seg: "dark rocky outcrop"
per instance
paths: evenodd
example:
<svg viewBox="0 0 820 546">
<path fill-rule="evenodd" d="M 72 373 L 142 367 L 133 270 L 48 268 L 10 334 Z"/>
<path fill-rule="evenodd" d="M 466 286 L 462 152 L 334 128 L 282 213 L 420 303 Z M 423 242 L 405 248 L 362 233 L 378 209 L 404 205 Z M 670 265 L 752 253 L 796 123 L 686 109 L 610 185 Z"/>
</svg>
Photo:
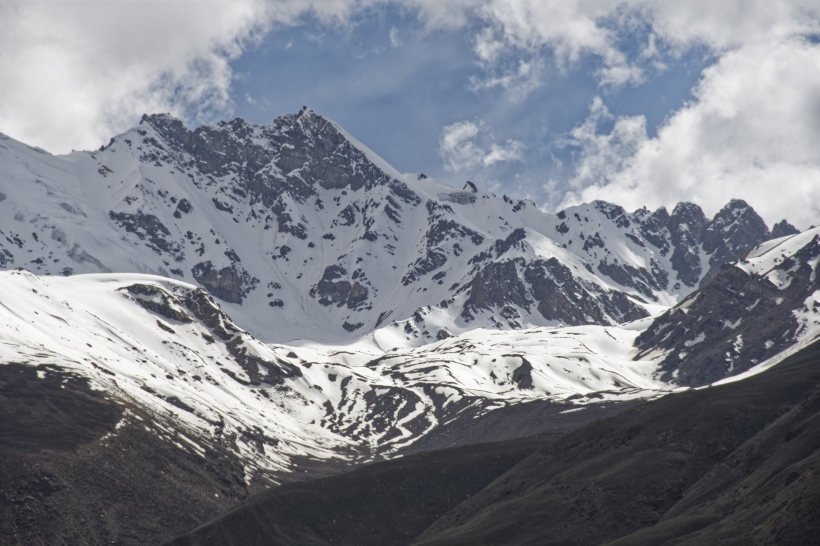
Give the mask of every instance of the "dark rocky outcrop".
<svg viewBox="0 0 820 546">
<path fill-rule="evenodd" d="M 482 268 L 475 276 L 470 284 L 470 294 L 464 305 L 461 315 L 468 322 L 474 318 L 474 314 L 482 310 L 499 309 L 511 304 L 523 308 L 528 308 L 531 302 L 527 295 L 527 290 L 519 277 L 516 261 L 511 260 L 503 262 L 492 262 Z M 523 263 L 523 259 L 518 261 Z"/>
<path fill-rule="evenodd" d="M 779 238 L 800 233 L 800 232 L 796 227 L 792 225 L 785 219 L 784 219 L 774 225 L 771 232 L 773 238 Z"/>
<path fill-rule="evenodd" d="M 562 264 L 555 257 L 548 260 L 537 260 L 530 264 L 524 272 L 524 279 L 531 285 L 534 298 L 538 301 L 538 310 L 545 319 L 569 325 L 594 324 L 607 324 L 630 321 L 647 316 L 647 312 L 621 292 L 613 291 L 607 292 L 596 285 L 580 281 L 573 276 L 569 268 Z"/>
<path fill-rule="evenodd" d="M 530 362 L 520 355 L 514 355 L 521 359 L 522 363 L 519 367 L 514 370 L 511 380 L 517 385 L 519 389 L 532 389 L 533 385 L 532 372 L 533 368 Z"/>
<path fill-rule="evenodd" d="M 455 240 L 459 241 L 467 237 L 474 245 L 481 245 L 484 241 L 484 237 L 478 233 L 452 220 L 442 219 L 431 219 L 431 225 L 425 236 L 426 244 L 428 248 L 434 248 L 449 240 Z"/>
<path fill-rule="evenodd" d="M 187 214 L 192 212 L 193 208 L 189 201 L 183 198 L 178 203 L 174 213 L 174 217 L 178 219 L 182 219 L 182 214 Z"/>
<path fill-rule="evenodd" d="M 752 247 L 771 238 L 771 234 L 762 218 L 745 202 L 734 198 L 724 207 L 717 214 L 703 232 L 702 237 L 702 247 L 704 251 L 711 255 L 709 259 L 709 269 L 699 284 L 703 286 L 715 277 L 723 264 L 739 259 Z"/>
<path fill-rule="evenodd" d="M 251 276 L 242 267 L 235 263 L 220 269 L 215 268 L 209 260 L 195 265 L 191 271 L 193 277 L 213 295 L 227 302 L 241 304 L 244 298 L 258 284 L 259 280 Z"/>
<path fill-rule="evenodd" d="M 654 246 L 659 249 L 661 256 L 666 256 L 671 248 L 668 227 L 670 217 L 665 207 L 662 207 L 651 213 L 645 208 L 637 210 L 633 216 L 637 219 L 638 229 L 642 238 Z"/>
<path fill-rule="evenodd" d="M 351 282 L 345 279 L 348 274 L 347 270 L 340 265 L 333 265 L 326 268 L 320 281 L 311 289 L 310 294 L 313 298 L 319 297 L 319 303 L 326 306 L 332 305 L 343 306 L 353 309 L 363 306 L 367 302 L 368 290 L 357 281 Z"/>
<path fill-rule="evenodd" d="M 132 295 L 137 303 L 144 308 L 148 310 L 159 314 L 166 318 L 175 320 L 181 323 L 191 323 L 192 319 L 179 304 L 169 293 L 154 286 L 142 284 L 135 284 L 121 289 Z"/>
<path fill-rule="evenodd" d="M 686 286 L 693 287 L 697 284 L 703 270 L 699 255 L 698 248 L 702 239 L 702 233 L 709 223 L 700 207 L 692 203 L 682 202 L 675 207 L 667 225 L 670 233 L 673 251 L 671 258 L 671 264 L 674 270 L 678 273 L 678 277 Z"/>
<path fill-rule="evenodd" d="M 598 271 L 620 284 L 627 287 L 635 289 L 641 294 L 652 300 L 656 300 L 654 293 L 655 290 L 662 290 L 668 287 L 668 275 L 658 263 L 653 259 L 651 262 L 651 273 L 644 268 L 637 268 L 628 264 L 622 264 L 616 259 L 611 261 L 607 260 L 601 260 L 597 267 Z"/>
<path fill-rule="evenodd" d="M 226 347 L 235 360 L 247 374 L 252 385 L 259 385 L 264 382 L 270 385 L 283 385 L 286 379 L 302 377 L 302 372 L 298 367 L 283 360 L 271 362 L 249 353 L 244 345 L 244 338 L 241 334 L 226 342 Z"/>
<path fill-rule="evenodd" d="M 141 123 L 149 124 L 159 132 L 175 152 L 189 154 L 201 175 L 215 177 L 234 176 L 242 190 L 249 196 L 251 204 L 258 203 L 269 209 L 285 193 L 301 203 L 316 194 L 315 185 L 327 189 L 366 189 L 378 184 L 388 184 L 391 179 L 367 159 L 363 152 L 354 147 L 333 123 L 305 108 L 296 114 L 277 117 L 271 125 L 262 128 L 249 124 L 240 118 L 212 126 L 202 126 L 190 132 L 179 120 L 163 114 L 144 116 Z M 397 187 L 394 193 L 406 199 L 419 199 L 406 188 Z M 257 142 L 253 137 L 259 137 L 272 144 L 266 146 Z"/>
<path fill-rule="evenodd" d="M 447 260 L 446 254 L 442 251 L 428 250 L 427 254 L 423 257 L 418 259 L 411 267 L 410 271 L 402 278 L 402 284 L 406 286 L 416 281 L 425 275 L 439 268 L 445 264 Z"/>
<path fill-rule="evenodd" d="M 638 232 L 644 240 L 660 250 L 660 255 L 666 257 L 671 249 L 670 263 L 678 279 L 685 286 L 692 288 L 708 283 L 717 273 L 723 264 L 736 260 L 752 247 L 772 237 L 764 222 L 748 204 L 741 200 L 733 199 L 715 215 L 712 220 L 707 219 L 699 205 L 686 202 L 678 203 L 670 216 L 663 207 L 650 214 L 646 208 L 635 211 L 632 216 L 638 226 Z M 701 262 L 701 252 L 709 256 L 708 264 Z M 785 230 L 792 232 L 785 226 L 789 223 L 785 223 L 778 231 Z"/>
<path fill-rule="evenodd" d="M 181 252 L 181 245 L 172 239 L 170 231 L 156 216 L 139 212 L 135 214 L 121 213 L 116 213 L 110 210 L 109 217 L 127 232 L 136 234 L 139 239 L 143 240 L 147 239 L 149 247 L 159 254 L 168 253 L 174 256 L 177 261 L 181 261 L 184 255 Z"/>
<path fill-rule="evenodd" d="M 780 289 L 767 278 L 748 273 L 732 264 L 725 264 L 713 280 L 681 303 L 655 320 L 651 326 L 636 339 L 636 346 L 641 350 L 636 358 L 642 358 L 650 352 L 668 352 L 661 364 L 661 379 L 687 386 L 699 386 L 711 383 L 730 375 L 736 375 L 777 354 L 793 343 L 801 326 L 794 312 L 803 309 L 805 299 L 820 288 L 820 279 L 814 272 L 813 263 L 820 255 L 820 237 L 816 237 L 792 256 L 783 260 L 773 269 L 790 279 L 787 287 Z"/>
</svg>

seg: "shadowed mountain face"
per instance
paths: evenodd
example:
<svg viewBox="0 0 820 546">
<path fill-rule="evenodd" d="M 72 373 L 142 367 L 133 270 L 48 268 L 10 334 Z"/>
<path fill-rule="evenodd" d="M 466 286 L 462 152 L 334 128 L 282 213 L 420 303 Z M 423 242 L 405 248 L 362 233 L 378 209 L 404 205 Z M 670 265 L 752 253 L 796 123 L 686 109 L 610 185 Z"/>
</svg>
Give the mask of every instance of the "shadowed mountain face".
<svg viewBox="0 0 820 546">
<path fill-rule="evenodd" d="M 375 463 L 348 473 L 317 481 L 296 483 L 273 489 L 255 497 L 221 516 L 216 525 L 208 525 L 193 534 L 170 542 L 176 545 L 213 544 L 228 545 L 248 545 L 279 544 L 284 545 L 335 544 L 354 546 L 398 544 L 410 544 L 414 538 L 444 513 L 475 494 L 505 471 L 549 441 L 549 436 L 457 448 L 410 456 L 386 463 Z"/>
<path fill-rule="evenodd" d="M 731 375 L 737 375 L 779 354 L 801 337 L 817 329 L 818 323 L 820 279 L 816 273 L 820 250 L 820 230 L 813 229 L 769 242 L 752 250 L 739 262 L 723 265 L 711 281 L 677 305 L 657 318 L 634 342 L 639 351 L 635 359 L 645 358 L 651 353 L 664 355 L 659 367 L 661 379 L 687 386 L 703 386 Z"/>
<path fill-rule="evenodd" d="M 537 451 L 515 465 L 514 461 L 526 451 L 523 441 L 473 446 L 366 466 L 343 476 L 272 489 L 241 504 L 213 522 L 169 544 L 182 545 L 238 544 L 416 544 L 420 545 L 681 544 L 812 544 L 820 532 L 820 520 L 815 509 L 820 501 L 820 436 L 815 432 L 820 424 L 820 344 L 815 343 L 767 372 L 741 382 L 666 397 L 563 435 L 528 440 Z M 510 467 L 487 485 L 482 485 L 505 464 Z"/>
<path fill-rule="evenodd" d="M 217 443 L 211 444 L 201 458 L 175 446 L 174 442 L 187 443 L 192 437 L 177 429 L 173 418 L 145 410 L 127 400 L 112 400 L 107 393 L 89 388 L 89 380 L 52 363 L 36 366 L 9 362 L 0 368 L 0 543 L 14 545 L 93 544 L 134 544 L 157 543 L 202 523 L 249 495 L 244 472 L 235 455 Z M 156 433 L 172 431 L 173 442 Z"/>
</svg>

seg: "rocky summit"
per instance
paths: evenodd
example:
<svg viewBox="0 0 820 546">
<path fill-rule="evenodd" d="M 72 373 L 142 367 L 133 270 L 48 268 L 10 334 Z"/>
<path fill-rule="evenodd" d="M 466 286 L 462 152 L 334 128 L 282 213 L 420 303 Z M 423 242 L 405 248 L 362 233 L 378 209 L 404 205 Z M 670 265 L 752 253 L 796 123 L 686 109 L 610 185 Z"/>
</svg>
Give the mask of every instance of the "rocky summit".
<svg viewBox="0 0 820 546">
<path fill-rule="evenodd" d="M 283 343 L 299 338 L 339 344 L 371 335 L 382 348 L 418 346 L 479 327 L 501 329 L 587 324 L 614 325 L 650 315 L 655 304 L 670 305 L 713 278 L 723 264 L 740 258 L 747 249 L 773 236 L 763 221 L 744 201 L 733 200 L 710 220 L 697 205 L 682 202 L 673 209 L 627 211 L 610 203 L 596 202 L 546 215 L 531 202 L 499 197 L 468 182 L 458 190 L 421 175 L 400 174 L 337 125 L 306 108 L 261 127 L 239 119 L 190 130 L 169 115 L 144 116 L 140 124 L 99 150 L 56 157 L 6 138 L 0 141 L 0 163 L 4 184 L 0 220 L 0 267 L 23 267 L 41 275 L 113 272 L 144 272 L 178 279 L 206 288 L 242 326 L 263 340 Z M 778 236 L 795 230 L 786 221 L 776 226 Z"/>
</svg>

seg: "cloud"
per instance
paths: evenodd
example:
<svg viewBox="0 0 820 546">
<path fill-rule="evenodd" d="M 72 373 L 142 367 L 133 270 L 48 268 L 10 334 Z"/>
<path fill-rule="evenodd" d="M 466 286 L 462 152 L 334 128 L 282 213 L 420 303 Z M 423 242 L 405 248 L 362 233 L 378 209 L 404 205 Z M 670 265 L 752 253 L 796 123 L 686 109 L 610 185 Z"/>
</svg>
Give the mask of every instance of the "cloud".
<svg viewBox="0 0 820 546">
<path fill-rule="evenodd" d="M 168 111 L 195 121 L 217 117 L 231 110 L 231 61 L 239 56 L 246 45 L 267 29 L 256 17 L 261 8 L 252 1 L 200 3 L 193 10 L 185 3 L 79 2 L 3 3 L 0 21 L 0 98 L 0 127 L 14 137 L 56 152 L 66 152 L 71 148 L 93 148 L 108 140 L 113 133 L 133 125 L 143 112 Z"/>
<path fill-rule="evenodd" d="M 543 61 L 537 58 L 528 60 L 518 59 L 507 66 L 490 66 L 481 77 L 474 76 L 470 78 L 470 88 L 475 91 L 482 89 L 503 88 L 508 94 L 509 98 L 515 101 L 522 101 L 531 93 L 543 84 L 542 74 L 543 70 Z"/>
<path fill-rule="evenodd" d="M 642 116 L 615 118 L 613 130 L 605 133 L 598 132 L 602 123 L 609 115 L 599 99 L 594 102 L 587 120 L 573 131 L 566 142 L 581 149 L 575 175 L 563 205 L 599 199 L 611 200 L 627 207 L 673 205 L 682 199 L 700 203 L 710 215 L 733 197 L 745 198 L 770 224 L 785 217 L 804 228 L 820 220 L 820 154 L 816 151 L 820 137 L 820 71 L 806 68 L 820 66 L 820 46 L 799 36 L 765 43 L 751 44 L 731 50 L 705 71 L 694 92 L 694 100 L 671 115 L 653 139 L 647 136 L 645 121 Z"/>
<path fill-rule="evenodd" d="M 399 31 L 396 27 L 392 27 L 389 34 L 390 41 L 392 47 L 396 48 L 401 46 L 402 42 L 399 35 Z"/>
<path fill-rule="evenodd" d="M 55 152 L 94 148 L 135 124 L 142 113 L 168 111 L 194 125 L 231 116 L 234 110 L 232 63 L 269 32 L 313 18 L 326 27 L 355 26 L 356 18 L 390 5 L 414 15 L 428 28 L 470 33 L 478 72 L 468 83 L 474 89 L 502 89 L 504 100 L 523 101 L 543 83 L 549 62 L 566 72 L 595 61 L 595 75 L 606 98 L 613 87 L 638 84 L 694 48 L 703 48 L 715 60 L 694 90 L 693 100 L 668 118 L 651 139 L 643 116 L 613 118 L 599 99 L 586 121 L 563 139 L 578 152 L 567 201 L 605 198 L 630 206 L 672 204 L 679 199 L 696 200 L 711 212 L 731 197 L 744 197 L 771 222 L 785 216 L 804 226 L 817 222 L 818 212 L 818 114 L 818 45 L 803 37 L 820 34 L 820 4 L 815 0 L 691 0 L 268 0 L 234 0 L 230 2 L 50 2 L 2 3 L 0 16 L 0 131 Z M 450 124 L 441 134 L 439 153 L 451 172 L 486 168 L 525 158 L 521 142 L 496 143 L 479 121 Z M 391 31 L 391 44 L 398 46 L 402 29 Z M 562 185 L 551 179 L 549 193 L 557 196 Z"/>
<path fill-rule="evenodd" d="M 524 147 L 522 143 L 510 139 L 503 145 L 492 143 L 483 147 L 478 142 L 483 122 L 460 121 L 444 127 L 439 142 L 439 153 L 443 160 L 447 171 L 453 172 L 468 171 L 490 167 L 498 162 L 521 160 Z"/>
<path fill-rule="evenodd" d="M 492 0 L 483 2 L 458 2 L 464 10 L 483 21 L 486 26 L 475 36 L 474 51 L 485 74 L 474 81 L 474 87 L 494 87 L 512 81 L 514 75 L 507 67 L 505 75 L 499 76 L 497 72 L 510 64 L 505 59 L 510 56 L 529 59 L 553 59 L 559 68 L 570 71 L 582 60 L 590 56 L 599 59 L 600 67 L 595 74 L 600 84 L 605 87 L 641 84 L 650 72 L 666 70 L 667 64 L 661 57 L 675 59 L 693 47 L 706 47 L 717 56 L 752 43 L 820 33 L 820 5 L 814 0 L 793 0 L 774 2 L 767 0 L 694 0 L 690 2 L 645 0 Z M 624 42 L 646 33 L 646 45 L 634 53 Z M 541 73 L 530 78 L 538 83 Z M 427 5 L 426 0 L 418 0 L 417 4 Z"/>
</svg>

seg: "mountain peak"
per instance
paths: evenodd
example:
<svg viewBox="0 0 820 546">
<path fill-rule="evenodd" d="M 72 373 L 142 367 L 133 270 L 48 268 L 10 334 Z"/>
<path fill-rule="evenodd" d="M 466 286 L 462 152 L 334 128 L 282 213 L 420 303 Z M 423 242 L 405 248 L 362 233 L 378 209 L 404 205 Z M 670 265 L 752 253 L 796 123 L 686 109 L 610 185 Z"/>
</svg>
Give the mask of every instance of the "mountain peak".
<svg viewBox="0 0 820 546">
<path fill-rule="evenodd" d="M 796 227 L 792 225 L 785 219 L 784 219 L 774 225 L 772 229 L 772 238 L 779 238 L 791 235 L 795 235 L 801 233 Z"/>
<path fill-rule="evenodd" d="M 456 335 L 475 328 L 516 329 L 548 325 L 615 324 L 647 315 L 649 302 L 674 301 L 697 287 L 708 271 L 736 257 L 769 233 L 744 201 L 731 201 L 711 223 L 697 204 L 679 203 L 670 215 L 665 208 L 627 213 L 620 205 L 599 201 L 549 215 L 524 202 L 491 194 L 468 181 L 461 192 L 428 177 L 402 175 L 341 127 L 306 107 L 259 126 L 240 118 L 190 129 L 170 114 L 144 115 L 140 124 L 99 152 L 78 156 L 75 179 L 66 179 L 64 189 L 27 185 L 40 193 L 35 200 L 11 187 L 1 205 L 42 202 L 35 213 L 20 212 L 38 234 L 31 246 L 18 234 L 17 208 L 0 226 L 12 246 L 0 246 L 0 266 L 29 265 L 41 274 L 140 271 L 174 277 L 204 288 L 230 306 L 239 323 L 266 340 L 286 342 L 296 338 L 338 343 L 368 336 L 381 347 L 416 346 L 436 341 L 439 330 Z"/>
</svg>

